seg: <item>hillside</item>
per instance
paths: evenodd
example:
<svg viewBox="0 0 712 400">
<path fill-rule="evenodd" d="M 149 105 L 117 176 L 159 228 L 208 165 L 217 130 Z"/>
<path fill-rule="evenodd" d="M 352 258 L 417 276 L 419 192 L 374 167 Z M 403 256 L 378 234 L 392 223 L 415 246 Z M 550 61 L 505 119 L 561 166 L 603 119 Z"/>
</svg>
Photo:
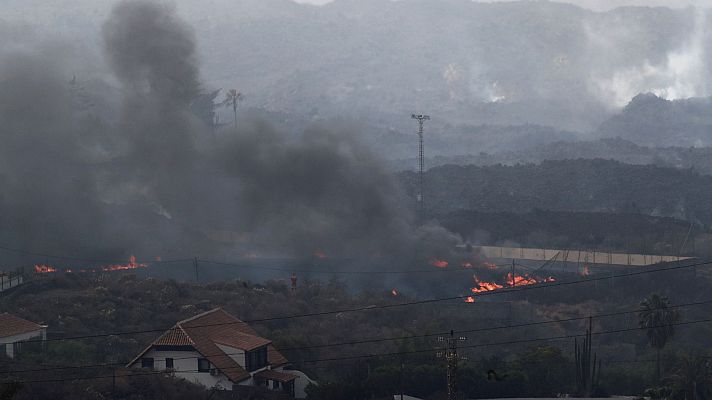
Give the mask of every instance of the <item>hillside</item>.
<svg viewBox="0 0 712 400">
<path fill-rule="evenodd" d="M 605 137 L 620 137 L 645 146 L 659 146 L 700 147 L 712 145 L 712 138 L 709 134 L 712 130 L 712 119 L 709 112 L 711 104 L 710 98 L 668 101 L 651 94 L 642 94 L 637 96 L 617 115 L 603 123 L 598 130 L 597 134 Z"/>
<path fill-rule="evenodd" d="M 211 0 L 198 3 L 181 2 L 176 9 L 195 28 L 205 81 L 212 87 L 237 87 L 245 94 L 247 105 L 298 114 L 358 116 L 368 114 L 381 125 L 404 131 L 408 121 L 402 118 L 419 109 L 436 116 L 433 124 L 526 124 L 553 125 L 558 129 L 586 131 L 594 128 L 639 92 L 654 91 L 672 98 L 705 95 L 705 71 L 672 69 L 668 60 L 671 53 L 700 57 L 694 50 L 705 23 L 691 10 L 639 7 L 623 8 L 600 13 L 553 2 L 527 2 L 482 3 L 465 0 L 421 0 L 405 2 L 374 0 L 339 0 L 322 7 L 300 5 L 287 0 Z M 1 24 L 19 41 L 42 42 L 46 36 L 72 43 L 83 62 L 78 78 L 97 74 L 91 70 L 102 67 L 82 52 L 101 54 L 101 48 L 97 47 L 100 25 L 111 4 L 73 0 L 57 5 L 36 0 L 3 2 L 0 6 Z M 625 80 L 626 75 L 643 71 L 639 80 Z"/>
<path fill-rule="evenodd" d="M 449 164 L 486 166 L 499 164 L 508 165 L 540 163 L 545 160 L 605 159 L 618 161 L 625 164 L 652 165 L 682 169 L 691 169 L 706 175 L 712 175 L 712 147 L 651 147 L 639 145 L 631 141 L 619 138 L 605 138 L 594 140 L 572 141 L 555 141 L 547 143 L 527 144 L 527 140 L 514 140 L 527 138 L 513 135 L 510 148 L 515 150 L 470 152 L 470 154 L 452 155 L 442 155 L 427 158 L 426 165 L 430 168 Z M 418 163 L 416 157 L 390 161 L 389 165 L 395 170 L 410 170 Z M 508 132 L 504 128 L 500 127 L 500 132 Z M 546 136 L 535 136 L 540 139 Z M 478 141 L 473 138 L 472 142 Z"/>
<path fill-rule="evenodd" d="M 636 212 L 650 215 L 669 216 L 712 225 L 712 211 L 708 206 L 708 200 L 712 194 L 712 177 L 701 175 L 693 171 L 647 165 L 631 165 L 609 160 L 581 160 L 545 161 L 540 164 L 523 164 L 511 166 L 498 165 L 481 167 L 448 165 L 430 169 L 425 176 L 425 196 L 427 208 L 434 214 L 443 214 L 459 210 L 526 212 L 532 210 Z M 415 194 L 416 173 L 404 172 L 399 175 L 408 193 Z"/>
</svg>

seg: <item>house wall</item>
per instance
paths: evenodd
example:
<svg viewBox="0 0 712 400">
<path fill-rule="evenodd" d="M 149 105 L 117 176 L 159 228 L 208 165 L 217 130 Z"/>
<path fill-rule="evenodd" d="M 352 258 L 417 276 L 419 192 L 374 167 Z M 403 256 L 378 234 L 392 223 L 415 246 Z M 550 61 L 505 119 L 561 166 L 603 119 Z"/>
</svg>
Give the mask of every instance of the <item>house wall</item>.
<svg viewBox="0 0 712 400">
<path fill-rule="evenodd" d="M 46 329 L 41 329 L 39 330 L 17 335 L 1 338 L 0 339 L 0 343 L 4 343 L 4 351 L 8 358 L 14 358 L 15 354 L 15 348 L 14 344 L 19 342 L 26 341 L 33 339 L 41 338 L 42 340 L 46 340 Z M 3 350 L 3 346 L 0 345 L 0 350 Z"/>
<path fill-rule="evenodd" d="M 241 367 L 246 368 L 246 362 L 245 353 L 243 350 L 228 346 L 216 343 L 217 347 L 221 350 L 227 355 L 237 362 Z"/>
<path fill-rule="evenodd" d="M 283 367 L 280 367 L 273 370 L 292 374 L 297 376 L 294 382 L 294 395 L 296 399 L 302 399 L 307 397 L 305 390 L 307 386 L 311 383 L 315 383 L 315 381 L 311 380 L 306 374 L 298 370 L 283 370 Z"/>
<path fill-rule="evenodd" d="M 205 358 L 197 352 L 193 351 L 159 351 L 152 349 L 143 356 L 143 358 L 154 358 L 154 370 L 165 370 L 165 358 L 174 358 L 174 365 L 173 372 L 175 376 L 197 384 L 202 385 L 207 388 L 217 388 L 225 390 L 231 390 L 233 383 L 221 372 L 216 377 L 207 372 L 197 372 L 198 366 L 198 358 Z M 133 367 L 141 368 L 141 359 L 138 359 Z"/>
</svg>

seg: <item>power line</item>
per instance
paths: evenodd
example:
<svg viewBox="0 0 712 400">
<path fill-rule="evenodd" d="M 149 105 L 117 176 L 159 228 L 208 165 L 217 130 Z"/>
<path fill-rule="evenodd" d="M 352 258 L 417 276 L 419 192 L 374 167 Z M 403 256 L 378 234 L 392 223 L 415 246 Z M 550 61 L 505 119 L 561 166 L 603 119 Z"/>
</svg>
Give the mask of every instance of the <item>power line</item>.
<svg viewBox="0 0 712 400">
<path fill-rule="evenodd" d="M 317 359 L 299 361 L 302 363 L 314 363 L 340 361 L 365 358 L 386 357 L 427 353 L 434 351 L 430 347 L 429 349 L 406 351 L 371 354 L 365 354 L 349 356 Z M 518 344 L 546 341 L 569 339 L 585 336 L 584 334 L 571 334 L 558 336 L 515 340 L 462 346 L 459 348 L 476 348 Z M 77 377 L 47 380 L 15 381 L 22 384 L 33 383 L 43 383 L 60 382 L 78 380 L 83 380 L 104 379 L 114 377 L 113 376 L 87 377 Z M 590 335 L 605 335 L 645 330 L 649 328 L 636 327 L 613 330 L 593 332 Z M 691 325 L 701 323 L 712 322 L 712 319 L 705 319 L 701 320 L 688 321 L 656 326 L 652 327 Z M 121 365 L 117 363 L 115 364 L 99 364 L 95 366 L 73 367 L 68 368 L 86 369 L 90 368 L 109 367 Z M 152 372 L 122 375 L 116 377 L 121 377 L 141 375 L 166 374 L 166 371 L 152 371 Z M 196 373 L 201 371 L 193 370 L 177 371 L 179 373 Z M 221 368 L 222 371 L 238 368 L 236 367 Z M 197 357 L 180 358 L 183 359 L 193 359 Z M 20 373 L 17 371 L 11 371 L 8 373 Z M 232 355 L 224 353 L 220 355 Z M 39 372 L 40 370 L 31 372 Z"/>
<path fill-rule="evenodd" d="M 450 297 L 421 300 L 401 303 L 366 306 L 325 311 L 272 317 L 232 322 L 209 324 L 200 327 L 224 326 L 245 323 L 259 323 L 302 318 L 367 311 L 388 309 L 408 306 L 429 304 L 457 300 L 462 301 L 465 296 L 454 296 Z M 693 264 L 638 271 L 623 274 L 594 277 L 573 281 L 555 282 L 537 285 L 519 286 L 478 293 L 475 297 L 491 296 L 506 293 L 513 293 L 547 288 L 560 287 L 626 277 L 638 276 L 651 273 L 664 272 L 702 266 L 709 266 L 712 262 L 702 262 Z M 119 332 L 79 336 L 64 338 L 47 339 L 46 341 L 57 341 L 86 339 L 102 337 L 161 332 L 172 328 L 165 328 Z M 34 340 L 34 342 L 41 342 L 41 340 Z M 8 344 L 0 342 L 0 344 Z"/>
<path fill-rule="evenodd" d="M 218 265 L 229 266 L 244 268 L 257 268 L 261 270 L 269 270 L 306 273 L 323 274 L 335 275 L 342 274 L 361 274 L 365 275 L 396 274 L 432 273 L 457 272 L 466 272 L 473 271 L 473 268 L 467 268 L 463 267 L 455 269 L 451 268 L 435 268 L 424 270 L 397 270 L 393 271 L 385 270 L 332 270 L 328 271 L 310 270 L 297 270 L 290 268 L 269 267 L 246 264 L 240 264 L 232 262 L 222 262 L 209 260 L 199 259 L 199 262 Z M 506 266 L 503 264 L 498 264 L 497 267 Z"/>
<path fill-rule="evenodd" d="M 518 328 L 557 323 L 571 322 L 593 318 L 597 319 L 636 313 L 640 311 L 639 309 L 625 311 L 597 314 L 581 317 L 573 317 L 564 319 L 548 320 L 494 327 L 489 327 L 460 330 L 453 330 L 450 332 L 441 332 L 429 334 L 382 338 L 376 338 L 357 341 L 295 347 L 272 350 L 268 349 L 268 352 L 281 352 L 343 346 L 364 344 L 380 342 L 401 340 L 424 339 L 431 337 L 453 334 L 461 335 L 467 333 L 474 333 L 498 330 Z M 108 364 L 104 363 L 91 365 L 77 366 L 47 366 L 51 368 L 26 370 L 20 370 L 5 372 L 0 372 L 0 374 L 35 372 L 66 369 L 96 368 L 107 366 L 115 366 L 126 365 L 126 362 Z M 668 308 L 679 308 L 703 305 L 712 303 L 712 299 L 703 301 L 673 305 Z M 182 358 L 174 358 L 174 360 L 192 359 L 196 357 L 184 357 Z M 204 327 L 209 325 L 194 326 L 190 328 Z M 217 356 L 223 354 L 216 354 L 211 356 Z M 583 336 L 579 334 L 573 337 Z M 226 355 L 234 355 L 227 352 Z M 509 342 L 504 344 L 513 344 Z"/>
</svg>

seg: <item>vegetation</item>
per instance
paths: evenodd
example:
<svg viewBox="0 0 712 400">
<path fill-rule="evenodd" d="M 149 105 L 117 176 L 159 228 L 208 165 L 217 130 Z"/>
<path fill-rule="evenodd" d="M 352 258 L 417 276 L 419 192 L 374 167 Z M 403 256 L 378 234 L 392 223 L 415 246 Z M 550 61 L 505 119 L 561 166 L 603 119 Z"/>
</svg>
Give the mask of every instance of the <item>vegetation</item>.
<svg viewBox="0 0 712 400">
<path fill-rule="evenodd" d="M 646 335 L 650 344 L 656 351 L 656 380 L 660 380 L 661 376 L 660 353 L 665 346 L 672 338 L 675 332 L 674 324 L 679 320 L 679 314 L 676 310 L 671 308 L 668 298 L 658 294 L 654 294 L 641 302 L 641 310 L 639 313 L 639 326 L 646 331 Z"/>
<path fill-rule="evenodd" d="M 712 225 L 712 213 L 707 200 L 712 194 L 712 177 L 701 175 L 695 171 L 644 165 L 631 165 L 609 160 L 581 160 L 547 161 L 534 165 L 530 164 L 511 166 L 498 165 L 485 167 L 448 165 L 431 169 L 426 173 L 424 194 L 429 212 L 434 216 L 462 210 L 475 210 L 481 212 L 508 212 L 521 213 L 539 209 L 544 210 L 590 212 L 631 212 L 649 215 L 673 217 L 706 225 Z M 407 193 L 413 199 L 418 180 L 414 172 L 404 172 L 399 175 Z"/>
<path fill-rule="evenodd" d="M 444 365 L 434 355 L 438 344 L 433 337 L 454 328 L 461 330 L 588 315 L 630 309 L 652 289 L 665 293 L 669 288 L 687 286 L 690 290 L 674 295 L 677 303 L 703 300 L 695 295 L 710 284 L 703 275 L 692 281 L 692 275 L 677 272 L 637 276 L 634 284 L 622 279 L 612 284 L 587 284 L 525 292 L 519 295 L 481 297 L 474 305 L 462 302 L 423 305 L 398 311 L 373 309 L 367 312 L 338 314 L 325 318 L 288 319 L 252 324 L 260 333 L 277 344 L 295 365 L 320 382 L 309 390 L 312 399 L 356 399 L 392 395 L 405 387 L 409 394 L 431 399 L 444 391 Z M 416 297 L 408 294 L 418 292 L 403 285 L 397 298 L 373 281 L 364 292 L 355 292 L 342 282 L 301 280 L 297 292 L 290 291 L 287 277 L 257 285 L 245 280 L 200 285 L 139 278 L 129 274 L 92 276 L 68 275 L 42 276 L 0 298 L 0 311 L 10 311 L 30 319 L 48 324 L 50 339 L 108 332 L 169 328 L 176 321 L 219 306 L 246 320 L 275 316 L 392 303 L 434 296 L 423 293 Z M 553 325 L 535 325 L 522 329 L 503 329 L 476 333 L 461 351 L 470 358 L 458 368 L 459 391 L 469 398 L 536 396 L 552 397 L 560 393 L 576 393 L 576 358 L 572 340 L 515 343 L 520 340 L 581 333 L 589 323 L 584 319 Z M 38 365 L 87 365 L 131 360 L 158 333 L 50 341 L 44 349 L 27 347 L 18 360 L 0 362 L 5 370 L 32 369 Z M 599 392 L 638 395 L 653 385 L 654 363 L 616 363 L 648 358 L 644 335 L 637 331 L 622 334 L 595 336 L 596 359 L 601 362 Z M 110 379 L 75 381 L 81 375 L 111 376 L 111 370 L 100 369 L 35 372 L 30 375 L 34 380 L 63 378 L 62 383 L 24 385 L 15 398 L 41 397 L 44 392 L 61 399 L 63 393 L 74 393 L 79 382 L 87 387 L 76 399 L 97 399 L 108 396 Z M 711 331 L 699 323 L 679 330 L 680 340 L 666 346 L 660 360 L 677 373 L 681 355 L 710 345 Z M 619 330 L 631 327 L 630 318 L 593 318 L 593 331 Z M 416 339 L 331 347 L 323 345 L 374 338 L 420 336 Z M 160 376 L 124 379 L 143 382 L 140 393 L 148 393 L 163 384 Z M 301 360 L 314 360 L 402 352 L 404 357 L 379 356 L 306 364 Z M 699 306 L 687 309 L 689 321 L 705 317 L 705 309 Z M 436 274 L 427 282 L 434 285 L 438 279 L 461 281 L 459 274 Z M 1 374 L 6 382 L 29 380 L 27 373 Z M 500 272 L 483 269 L 474 271 L 490 280 Z M 135 398 L 128 391 L 114 398 Z M 703 380 L 694 378 L 702 391 Z M 515 342 L 503 347 L 500 342 Z M 473 344 L 486 346 L 469 348 Z"/>
</svg>

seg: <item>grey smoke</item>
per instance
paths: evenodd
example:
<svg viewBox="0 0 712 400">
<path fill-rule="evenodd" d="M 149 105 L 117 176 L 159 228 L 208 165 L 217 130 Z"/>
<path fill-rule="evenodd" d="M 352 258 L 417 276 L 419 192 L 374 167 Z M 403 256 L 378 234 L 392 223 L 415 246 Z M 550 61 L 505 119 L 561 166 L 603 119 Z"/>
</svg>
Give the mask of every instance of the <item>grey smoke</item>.
<svg viewBox="0 0 712 400">
<path fill-rule="evenodd" d="M 0 215 L 2 241 L 18 247 L 88 257 L 120 257 L 135 252 L 140 256 L 159 255 L 166 257 L 233 255 L 249 252 L 301 256 L 320 250 L 334 256 L 398 259 L 405 263 L 448 255 L 460 239 L 434 224 L 416 230 L 411 206 L 392 176 L 368 148 L 358 141 L 358 131 L 345 124 L 331 121 L 297 134 L 283 132 L 256 118 L 241 118 L 239 129 L 227 128 L 215 135 L 190 112 L 191 102 L 203 91 L 192 29 L 179 19 L 172 8 L 144 0 L 129 0 L 118 3 L 103 28 L 106 59 L 116 90 L 92 94 L 94 103 L 115 104 L 103 97 L 121 95 L 120 110 L 114 110 L 115 118 L 104 118 L 76 101 L 82 81 L 73 77 L 71 63 L 55 53 L 50 59 L 29 51 L 0 58 L 0 139 L 7 144 L 0 148 Z M 242 239 L 237 243 L 221 243 L 211 240 L 209 231 L 235 231 Z"/>
</svg>

